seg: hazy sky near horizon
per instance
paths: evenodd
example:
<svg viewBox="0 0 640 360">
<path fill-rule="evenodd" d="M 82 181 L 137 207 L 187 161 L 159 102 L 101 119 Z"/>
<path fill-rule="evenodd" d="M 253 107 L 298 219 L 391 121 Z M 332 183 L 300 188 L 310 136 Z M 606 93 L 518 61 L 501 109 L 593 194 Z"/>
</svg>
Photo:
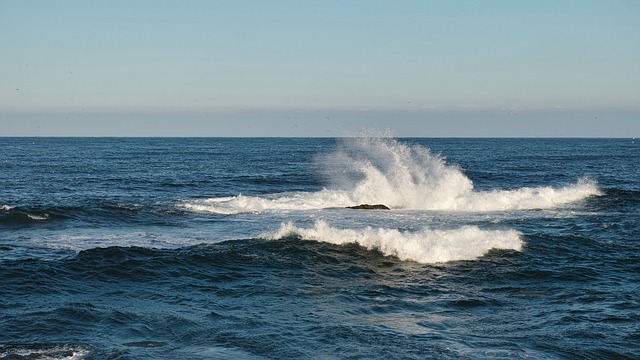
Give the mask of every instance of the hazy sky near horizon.
<svg viewBox="0 0 640 360">
<path fill-rule="evenodd" d="M 632 0 L 490 1 L 403 1 L 345 0 L 305 1 L 284 0 L 182 1 L 147 0 L 92 2 L 75 0 L 43 1 L 0 0 L 0 135 L 149 135 L 320 136 L 370 127 L 391 129 L 403 136 L 638 136 L 640 124 L 640 2 Z M 536 121 L 558 126 L 543 132 Z"/>
</svg>

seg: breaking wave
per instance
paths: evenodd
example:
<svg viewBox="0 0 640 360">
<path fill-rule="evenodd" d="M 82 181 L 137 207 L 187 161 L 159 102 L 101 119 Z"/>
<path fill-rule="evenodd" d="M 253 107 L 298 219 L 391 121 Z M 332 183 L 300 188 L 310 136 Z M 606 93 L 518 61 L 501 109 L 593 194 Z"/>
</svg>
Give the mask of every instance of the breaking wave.
<svg viewBox="0 0 640 360">
<path fill-rule="evenodd" d="M 339 145 L 337 151 L 319 157 L 318 162 L 322 174 L 328 183 L 327 188 L 317 192 L 293 192 L 260 196 L 235 196 L 185 201 L 182 207 L 191 211 L 224 214 L 250 213 L 274 210 L 310 210 L 351 206 L 361 204 L 384 204 L 393 209 L 453 211 L 504 211 L 554 208 L 592 196 L 601 194 L 595 181 L 587 178 L 579 179 L 576 183 L 557 188 L 549 186 L 487 191 L 475 191 L 471 181 L 458 166 L 447 164 L 441 156 L 432 154 L 428 148 L 416 145 L 406 145 L 391 138 L 364 137 L 347 139 Z"/>
<path fill-rule="evenodd" d="M 277 233 L 265 235 L 265 238 L 275 240 L 285 238 L 289 236 L 297 236 L 303 239 L 338 244 L 354 243 L 371 250 L 376 249 L 385 255 L 422 263 L 437 263 L 464 260 L 473 260 L 482 256 L 492 249 L 505 249 L 521 251 L 523 244 L 520 232 L 513 230 L 484 230 L 474 226 L 464 226 L 457 229 L 435 230 L 424 228 L 416 232 L 405 232 L 393 229 L 367 227 L 363 229 L 338 229 L 330 226 L 322 220 L 317 220 L 312 228 L 300 228 L 290 223 L 282 224 Z"/>
<path fill-rule="evenodd" d="M 22 347 L 17 345 L 0 345 L 0 359 L 33 359 L 62 360 L 75 360 L 84 359 L 90 352 L 89 348 L 82 346 L 60 345 L 47 345 Z"/>
</svg>

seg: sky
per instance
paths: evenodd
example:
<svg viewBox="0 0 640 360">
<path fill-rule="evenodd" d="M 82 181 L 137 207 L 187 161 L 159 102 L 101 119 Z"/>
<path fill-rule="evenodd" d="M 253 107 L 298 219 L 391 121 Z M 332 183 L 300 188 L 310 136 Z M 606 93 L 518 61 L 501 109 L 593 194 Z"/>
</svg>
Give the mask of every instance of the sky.
<svg viewBox="0 0 640 360">
<path fill-rule="evenodd" d="M 196 1 L 139 0 L 94 2 L 74 0 L 44 1 L 0 0 L 0 136 L 348 136 L 370 129 L 389 130 L 398 136 L 545 136 L 640 137 L 640 2 L 635 0 L 487 1 L 270 0 Z"/>
</svg>

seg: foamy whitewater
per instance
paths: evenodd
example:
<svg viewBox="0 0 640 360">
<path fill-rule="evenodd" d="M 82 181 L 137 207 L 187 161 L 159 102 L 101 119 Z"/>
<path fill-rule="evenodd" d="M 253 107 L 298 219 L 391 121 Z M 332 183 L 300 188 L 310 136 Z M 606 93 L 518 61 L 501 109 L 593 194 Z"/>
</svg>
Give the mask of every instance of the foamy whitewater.
<svg viewBox="0 0 640 360">
<path fill-rule="evenodd" d="M 318 192 L 297 192 L 258 196 L 238 196 L 204 199 L 185 202 L 184 207 L 189 210 L 222 214 L 234 214 L 281 210 L 310 210 L 352 206 L 360 204 L 383 204 L 393 209 L 414 210 L 465 211 L 473 212 L 548 209 L 580 200 L 589 196 L 601 194 L 595 181 L 583 178 L 572 184 L 560 188 L 544 187 L 512 189 L 486 192 L 474 191 L 472 182 L 457 166 L 447 164 L 441 156 L 434 155 L 426 148 L 418 145 L 410 146 L 391 138 L 362 137 L 343 141 L 337 152 L 318 157 L 318 161 L 322 176 L 328 179 L 330 187 Z"/>
<path fill-rule="evenodd" d="M 328 187 L 318 192 L 292 192 L 258 196 L 235 196 L 185 201 L 182 207 L 191 211 L 227 215 L 268 212 L 327 210 L 362 204 L 383 204 L 394 210 L 454 212 L 489 212 L 523 210 L 550 209 L 577 201 L 593 195 L 601 195 L 596 182 L 585 178 L 561 188 L 543 187 L 487 191 L 474 191 L 473 183 L 456 165 L 450 165 L 440 156 L 432 154 L 429 149 L 418 145 L 408 145 L 391 138 L 379 137 L 362 137 L 343 140 L 335 152 L 318 156 L 316 160 L 321 176 L 327 180 Z M 292 234 L 306 239 L 339 244 L 352 243 L 406 260 L 428 263 L 476 259 L 492 249 L 508 249 L 520 251 L 523 245 L 519 232 L 511 230 L 485 230 L 472 226 L 435 230 L 426 227 L 414 232 L 402 232 L 392 228 L 339 229 L 320 219 L 310 228 L 299 227 L 290 222 L 284 223 L 276 233 L 263 235 L 267 239 L 278 239 Z"/>
<path fill-rule="evenodd" d="M 354 243 L 371 250 L 377 250 L 386 255 L 391 255 L 403 260 L 409 260 L 424 263 L 433 263 L 463 260 L 470 260 L 480 257 L 492 249 L 507 249 L 520 251 L 523 245 L 519 232 L 514 230 L 498 230 L 488 231 L 482 230 L 475 226 L 466 226 L 461 228 L 449 230 L 432 230 L 425 228 L 416 232 L 402 232 L 395 229 L 375 228 L 367 227 L 361 230 L 331 228 L 325 221 L 316 221 L 314 227 L 308 229 L 295 227 L 292 223 L 283 224 L 277 233 L 265 236 L 266 238 L 279 239 L 291 236 L 298 236 L 305 239 L 326 242 L 340 245 L 350 243 Z"/>
</svg>

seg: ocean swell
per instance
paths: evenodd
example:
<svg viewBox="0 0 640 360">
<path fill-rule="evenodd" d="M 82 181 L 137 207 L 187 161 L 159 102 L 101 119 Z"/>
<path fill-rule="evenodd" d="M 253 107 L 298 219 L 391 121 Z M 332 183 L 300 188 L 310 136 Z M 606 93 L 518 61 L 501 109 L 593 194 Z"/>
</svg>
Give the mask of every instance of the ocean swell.
<svg viewBox="0 0 640 360">
<path fill-rule="evenodd" d="M 282 225 L 276 233 L 263 235 L 265 239 L 275 240 L 293 236 L 297 236 L 303 239 L 331 243 L 339 245 L 351 243 L 357 244 L 371 250 L 376 249 L 388 256 L 394 256 L 402 260 L 407 260 L 422 263 L 437 263 L 462 260 L 473 260 L 482 256 L 492 249 L 505 249 L 521 251 L 523 244 L 520 232 L 513 230 L 484 230 L 474 226 L 465 226 L 455 229 L 438 230 L 425 228 L 415 232 L 405 232 L 393 229 L 367 227 L 362 229 L 340 229 L 332 227 L 324 221 L 318 219 L 312 228 L 300 228 L 290 222 Z"/>
</svg>

